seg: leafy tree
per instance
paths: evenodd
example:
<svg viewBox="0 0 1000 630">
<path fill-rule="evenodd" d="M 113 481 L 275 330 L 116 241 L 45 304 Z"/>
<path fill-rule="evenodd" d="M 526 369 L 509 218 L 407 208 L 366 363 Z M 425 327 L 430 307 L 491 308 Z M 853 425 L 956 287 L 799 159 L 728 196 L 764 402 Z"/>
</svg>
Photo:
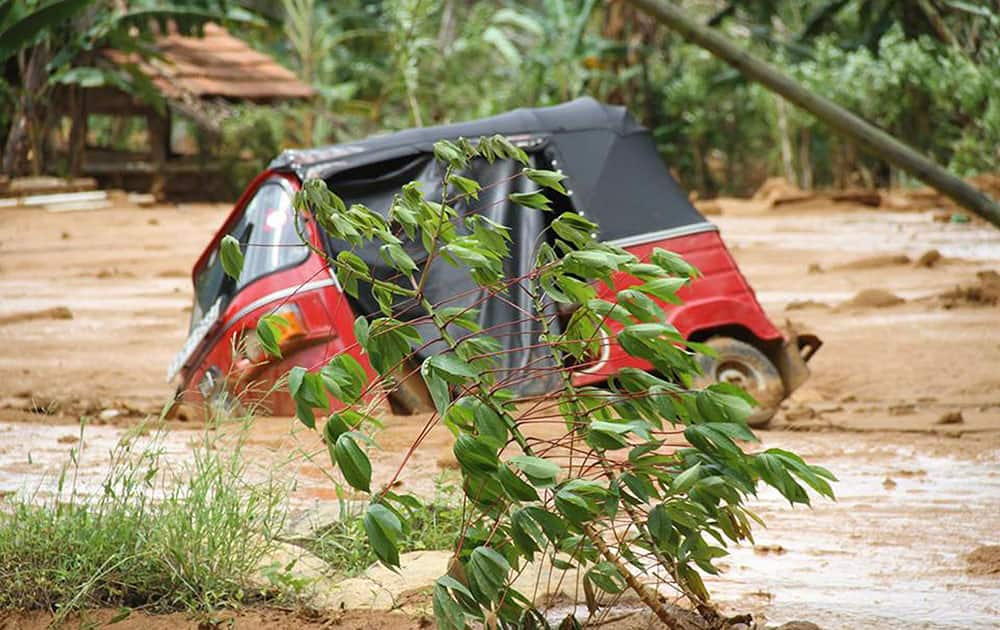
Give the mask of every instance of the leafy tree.
<svg viewBox="0 0 1000 630">
<path fill-rule="evenodd" d="M 537 244 L 533 271 L 513 279 L 503 271 L 511 240 L 508 228 L 469 210 L 481 191 L 479 183 L 463 175 L 474 161 L 512 160 L 536 190 L 510 194 L 510 202 L 546 212 L 564 191 L 561 173 L 531 168 L 526 153 L 502 136 L 434 144 L 434 156 L 441 166 L 441 197 L 427 199 L 416 182 L 403 186 L 385 217 L 361 205 L 348 206 L 320 180 L 308 180 L 294 199 L 296 211 L 310 216 L 332 237 L 356 247 L 374 242 L 396 275 L 380 278 L 350 249 L 326 259 L 346 292 L 355 297 L 370 290 L 382 313 L 355 319 L 354 334 L 376 371 L 374 379 L 346 352 L 313 371 L 297 366 L 287 376 L 300 421 L 323 436 L 331 460 L 351 488 L 370 497 L 363 525 L 374 554 L 389 567 L 399 565 L 399 545 L 419 498 L 393 490 L 409 458 L 436 423 L 450 429 L 465 496 L 465 522 L 457 538 L 451 569 L 433 587 L 434 610 L 440 628 L 461 628 L 475 622 L 504 627 L 549 626 L 527 596 L 511 585 L 526 563 L 545 558 L 557 570 L 581 569 L 591 615 L 597 614 L 599 591 L 613 596 L 630 588 L 670 627 L 682 627 L 647 580 L 685 596 L 707 620 L 718 622 L 700 574 L 717 572 L 712 560 L 726 555 L 727 544 L 750 538 L 755 515 L 745 505 L 761 483 L 775 488 L 793 504 L 809 503 L 806 487 L 831 498 L 833 474 L 779 448 L 747 453 L 740 444 L 756 441 L 745 423 L 752 401 L 739 389 L 723 383 L 699 391 L 688 388 L 700 345 L 688 342 L 664 319 L 660 303 L 677 301 L 676 292 L 699 273 L 679 256 L 657 248 L 648 261 L 594 239 L 598 226 L 578 213 L 563 212 L 551 220 L 552 241 Z M 411 366 L 420 375 L 436 408 L 390 482 L 376 488 L 367 449 L 375 447 L 378 410 Z M 501 370 L 504 347 L 477 323 L 479 306 L 521 290 L 532 296 L 536 315 L 525 315 L 538 332 L 538 350 L 547 356 L 519 370 Z M 606 388 L 574 386 L 573 367 L 594 359 L 606 337 L 612 335 L 626 352 L 655 366 L 655 372 L 627 368 L 610 377 Z M 430 303 L 424 288 L 429 267 L 444 264 L 467 270 L 481 296 L 469 307 Z M 520 399 L 512 387 L 521 380 L 545 378 L 561 384 L 555 393 Z M 273 334 L 281 319 L 270 315 L 258 323 L 258 338 L 274 354 Z M 239 244 L 222 243 L 227 274 L 239 276 Z M 632 276 L 637 284 L 608 296 L 612 275 Z M 554 314 L 553 304 L 574 307 L 563 325 Z M 419 360 L 418 350 L 435 343 L 444 349 Z M 397 315 L 415 308 L 421 315 L 403 322 Z M 420 266 L 411 255 L 418 245 L 426 257 Z"/>
<path fill-rule="evenodd" d="M 10 119 L 0 118 L 0 123 L 9 124 L 1 170 L 6 173 L 20 172 L 29 156 L 34 173 L 40 173 L 43 167 L 44 139 L 58 112 L 51 102 L 57 88 L 87 88 L 111 86 L 131 94 L 160 109 L 165 106 L 160 95 L 135 64 L 114 67 L 99 62 L 97 51 L 108 47 L 143 58 L 156 57 L 155 36 L 173 26 L 181 34 L 197 34 L 207 21 L 259 23 L 259 18 L 231 0 L 186 0 L 167 3 L 156 0 L 134 0 L 124 3 L 107 0 L 57 0 L 47 3 L 31 0 L 0 0 L 0 62 L 6 65 L 0 91 L 14 106 Z"/>
</svg>

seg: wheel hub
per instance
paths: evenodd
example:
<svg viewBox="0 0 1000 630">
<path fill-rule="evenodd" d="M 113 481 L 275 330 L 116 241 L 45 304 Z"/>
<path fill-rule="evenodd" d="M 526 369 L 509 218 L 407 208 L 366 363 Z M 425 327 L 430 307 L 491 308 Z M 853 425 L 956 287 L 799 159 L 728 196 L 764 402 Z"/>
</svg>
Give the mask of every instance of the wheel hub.
<svg viewBox="0 0 1000 630">
<path fill-rule="evenodd" d="M 760 388 L 760 376 L 749 366 L 741 362 L 729 360 L 725 360 L 720 362 L 716 371 L 716 381 L 733 384 L 746 390 L 755 390 Z"/>
</svg>

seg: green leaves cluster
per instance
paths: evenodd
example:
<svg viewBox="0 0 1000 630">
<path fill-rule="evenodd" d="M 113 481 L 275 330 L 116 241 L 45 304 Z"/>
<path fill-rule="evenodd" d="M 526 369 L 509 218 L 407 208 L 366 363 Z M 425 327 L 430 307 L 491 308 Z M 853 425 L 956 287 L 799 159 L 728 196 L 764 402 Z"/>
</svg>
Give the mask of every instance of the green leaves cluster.
<svg viewBox="0 0 1000 630">
<path fill-rule="evenodd" d="M 695 602 L 708 600 L 699 572 L 715 572 L 713 560 L 726 554 L 726 544 L 748 538 L 756 517 L 745 505 L 761 483 L 773 486 L 793 504 L 809 502 L 805 487 L 830 497 L 832 474 L 781 450 L 747 453 L 743 446 L 756 440 L 745 423 L 754 401 L 732 385 L 715 385 L 700 391 L 687 388 L 697 369 L 693 353 L 704 348 L 686 341 L 666 319 L 663 309 L 699 272 L 681 258 L 659 248 L 642 261 L 624 249 L 596 241 L 598 225 L 572 211 L 551 217 L 550 241 L 540 244 L 534 270 L 517 284 L 535 300 L 542 344 L 566 387 L 542 409 L 565 433 L 554 440 L 540 442 L 527 430 L 532 417 L 495 369 L 502 344 L 480 329 L 476 307 L 435 306 L 423 294 L 423 275 L 433 263 L 465 267 L 488 297 L 501 291 L 510 240 L 507 228 L 475 215 L 461 216 L 451 204 L 454 198 L 475 199 L 479 185 L 462 175 L 474 160 L 515 160 L 525 167 L 520 174 L 541 187 L 536 191 L 510 195 L 510 202 L 549 211 L 551 196 L 564 192 L 561 173 L 535 168 L 523 150 L 502 137 L 436 143 L 433 156 L 443 164 L 441 200 L 428 200 L 415 182 L 402 188 L 385 218 L 359 205 L 349 207 L 320 181 L 309 181 L 295 199 L 296 210 L 310 213 L 330 235 L 354 245 L 379 241 L 384 261 L 398 273 L 391 281 L 376 278 L 358 256 L 347 250 L 327 260 L 349 294 L 369 290 L 383 308 L 378 318 L 358 317 L 353 330 L 358 346 L 375 372 L 375 378 L 347 351 L 316 371 L 294 368 L 287 379 L 302 424 L 321 431 L 332 461 L 352 489 L 371 495 L 363 525 L 374 553 L 384 564 L 395 566 L 416 498 L 373 486 L 370 449 L 373 405 L 408 371 L 419 371 L 441 422 L 454 434 L 453 452 L 461 473 L 467 510 L 452 569 L 434 585 L 433 600 L 439 626 L 458 629 L 474 622 L 516 627 L 540 618 L 529 598 L 512 587 L 513 576 L 528 562 L 544 558 L 559 570 L 583 568 L 588 592 L 618 593 L 626 588 L 625 573 L 649 571 L 652 557 Z M 573 386 L 573 371 L 597 362 L 611 342 L 655 370 L 623 369 L 609 379 L 607 388 Z M 424 310 L 418 320 L 400 321 L 392 309 L 397 298 Z M 616 533 L 615 553 L 594 537 L 604 529 L 619 527 L 623 515 L 630 526 Z M 545 315 L 549 303 L 564 304 L 574 312 L 562 325 Z M 439 343 L 444 349 L 416 362 L 416 349 Z M 421 334 L 413 322 L 430 323 L 437 334 Z M 418 241 L 425 251 L 418 264 L 409 253 Z M 669 447 L 668 438 L 683 434 L 684 445 Z M 317 424 L 317 409 L 328 418 L 321 430 Z"/>
</svg>

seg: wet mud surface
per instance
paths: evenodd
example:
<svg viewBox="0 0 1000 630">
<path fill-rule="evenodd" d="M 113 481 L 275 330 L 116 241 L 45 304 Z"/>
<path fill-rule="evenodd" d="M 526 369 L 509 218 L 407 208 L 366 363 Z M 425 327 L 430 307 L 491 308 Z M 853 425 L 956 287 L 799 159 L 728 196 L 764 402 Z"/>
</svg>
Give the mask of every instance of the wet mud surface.
<svg viewBox="0 0 1000 630">
<path fill-rule="evenodd" d="M 732 613 L 748 611 L 773 623 L 806 618 L 825 628 L 959 628 L 995 626 L 1000 616 L 1000 587 L 991 549 L 1000 544 L 996 518 L 1000 507 L 1000 307 L 976 296 L 989 295 L 982 274 L 1000 270 L 1000 232 L 981 223 L 940 224 L 932 212 L 893 212 L 865 209 L 750 211 L 740 206 L 713 217 L 765 309 L 778 325 L 790 320 L 817 333 L 826 343 L 810 364 L 814 375 L 784 406 L 770 431 L 762 432 L 763 445 L 793 449 L 838 474 L 837 503 L 817 501 L 812 509 L 791 509 L 775 494 L 763 493 L 756 507 L 769 526 L 758 531 L 756 545 L 737 549 L 709 584 L 721 604 Z M 173 390 L 164 380 L 164 368 L 186 337 L 190 298 L 190 267 L 229 209 L 223 206 L 171 206 L 153 209 L 122 208 L 67 214 L 0 209 L 0 467 L 0 497 L 13 491 L 51 493 L 77 442 L 79 416 L 89 416 L 77 482 L 82 492 L 95 491 L 106 469 L 107 453 L 128 427 L 156 412 Z M 287 419 L 262 419 L 252 430 L 245 448 L 256 462 L 281 461 L 298 448 L 314 453 L 322 446 L 306 433 L 290 437 Z M 409 463 L 404 482 L 412 492 L 433 493 L 435 476 L 453 467 L 448 432 L 436 429 Z M 393 418 L 380 439 L 384 449 L 375 459 L 376 484 L 392 477 L 423 420 Z M 328 479 L 313 464 L 291 463 L 281 470 L 299 479 L 292 509 L 323 506 L 336 498 Z M 203 434 L 191 423 L 170 423 L 161 441 L 167 460 L 182 466 Z M 895 299 L 859 298 L 860 292 L 882 290 Z M 923 256 L 934 248 L 941 258 Z"/>
</svg>

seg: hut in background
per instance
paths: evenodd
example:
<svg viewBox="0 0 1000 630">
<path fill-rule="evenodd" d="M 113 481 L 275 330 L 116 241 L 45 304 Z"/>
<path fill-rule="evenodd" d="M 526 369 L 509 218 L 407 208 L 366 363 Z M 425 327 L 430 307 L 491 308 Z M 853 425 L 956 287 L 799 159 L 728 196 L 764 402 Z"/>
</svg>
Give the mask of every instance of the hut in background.
<svg viewBox="0 0 1000 630">
<path fill-rule="evenodd" d="M 312 98 L 314 90 L 268 56 L 254 49 L 218 25 L 207 24 L 202 38 L 172 34 L 163 35 L 156 40 L 157 57 L 141 58 L 113 50 L 102 50 L 100 62 L 130 69 L 148 80 L 147 88 L 155 89 L 165 106 L 155 107 L 127 91 L 107 86 L 73 89 L 62 96 L 61 106 L 71 120 L 68 151 L 70 175 L 88 175 L 121 187 L 140 188 L 145 187 L 159 199 L 168 192 L 182 194 L 197 191 L 210 195 L 218 185 L 221 168 L 217 158 L 202 149 L 194 156 L 173 151 L 171 131 L 178 116 L 189 120 L 212 136 L 218 132 L 220 123 L 234 104 L 247 103 L 265 105 Z M 148 152 L 125 151 L 87 145 L 88 117 L 95 114 L 116 117 L 142 117 L 147 122 Z"/>
</svg>

